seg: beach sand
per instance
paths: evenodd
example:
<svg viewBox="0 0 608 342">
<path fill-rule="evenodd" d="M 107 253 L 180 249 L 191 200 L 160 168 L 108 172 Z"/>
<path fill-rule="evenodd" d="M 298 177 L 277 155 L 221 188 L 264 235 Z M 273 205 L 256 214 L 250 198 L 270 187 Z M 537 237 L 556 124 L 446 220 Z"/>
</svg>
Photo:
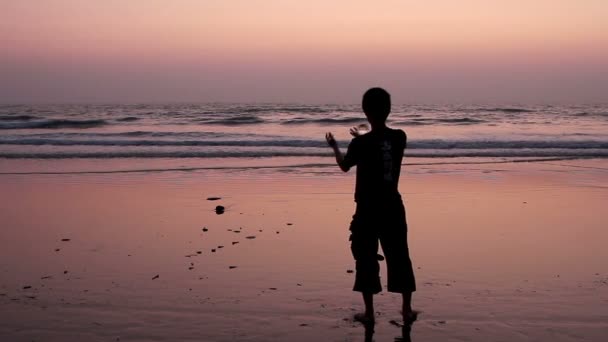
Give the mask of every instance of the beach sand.
<svg viewBox="0 0 608 342">
<path fill-rule="evenodd" d="M 351 291 L 354 265 L 348 243 L 348 228 L 354 208 L 353 195 L 354 173 L 342 174 L 335 169 L 319 168 L 296 173 L 288 170 L 216 170 L 90 174 L 28 175 L 0 174 L 0 341 L 364 341 L 365 329 L 351 317 L 363 307 L 359 294 Z M 389 322 L 399 319 L 400 296 L 384 292 L 376 298 L 377 321 L 373 338 L 377 341 L 409 340 L 426 341 L 605 341 L 608 336 L 608 162 L 599 160 L 532 163 L 468 165 L 418 165 L 404 168 L 400 188 L 406 204 L 411 255 L 417 276 L 418 291 L 414 295 L 414 307 L 422 312 L 409 333 Z M 217 204 L 226 208 L 222 216 L 215 213 Z M 385 285 L 385 267 L 382 263 L 382 281 Z M 3 164 L 3 172 L 12 166 Z"/>
</svg>

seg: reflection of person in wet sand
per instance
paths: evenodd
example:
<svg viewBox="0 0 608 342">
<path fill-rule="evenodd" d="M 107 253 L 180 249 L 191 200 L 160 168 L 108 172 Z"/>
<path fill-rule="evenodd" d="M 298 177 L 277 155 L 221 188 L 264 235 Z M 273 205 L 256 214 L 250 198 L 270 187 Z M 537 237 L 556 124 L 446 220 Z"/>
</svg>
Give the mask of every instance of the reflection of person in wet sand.
<svg viewBox="0 0 608 342">
<path fill-rule="evenodd" d="M 402 294 L 403 301 L 402 313 L 405 324 L 410 323 L 416 319 L 417 312 L 412 310 L 411 303 L 412 292 L 416 290 L 414 274 L 409 255 L 407 239 L 407 228 L 404 205 L 398 190 L 398 184 L 402 160 L 407 138 L 403 130 L 393 129 L 386 126 L 386 120 L 390 112 L 391 105 L 390 96 L 383 88 L 371 88 L 364 94 L 362 102 L 363 110 L 371 126 L 371 131 L 363 135 L 357 127 L 350 130 L 354 138 L 349 145 L 346 155 L 342 155 L 331 132 L 326 134 L 327 143 L 332 147 L 339 167 L 345 172 L 353 166 L 357 165 L 355 194 L 356 208 L 350 228 L 351 249 L 356 262 L 356 277 L 353 290 L 362 292 L 366 312 L 355 315 L 355 319 L 365 323 L 373 323 L 375 319 L 373 304 L 373 296 L 382 290 L 379 277 L 378 248 L 379 241 L 386 258 L 388 278 L 388 291 Z"/>
</svg>

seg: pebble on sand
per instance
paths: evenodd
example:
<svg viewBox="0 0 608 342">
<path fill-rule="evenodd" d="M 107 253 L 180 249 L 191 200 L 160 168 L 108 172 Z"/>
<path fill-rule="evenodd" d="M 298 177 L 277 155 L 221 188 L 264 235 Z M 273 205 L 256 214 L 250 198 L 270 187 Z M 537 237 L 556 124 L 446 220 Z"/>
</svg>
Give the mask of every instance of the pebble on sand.
<svg viewBox="0 0 608 342">
<path fill-rule="evenodd" d="M 232 245 L 238 244 L 240 242 L 236 241 L 234 241 L 233 240 Z"/>
<path fill-rule="evenodd" d="M 202 251 L 196 251 L 197 254 L 202 254 Z"/>
<path fill-rule="evenodd" d="M 66 270 L 64 270 L 63 274 L 67 274 L 69 272 Z"/>
<path fill-rule="evenodd" d="M 203 228 L 202 229 L 203 232 L 207 232 L 208 230 L 209 229 L 205 227 Z"/>
<path fill-rule="evenodd" d="M 288 227 L 289 226 L 293 225 L 293 223 L 287 223 Z"/>
<path fill-rule="evenodd" d="M 257 237 L 255 236 L 248 236 L 245 238 L 250 239 L 254 239 Z"/>
<path fill-rule="evenodd" d="M 229 269 L 233 269 L 237 268 L 237 266 L 229 266 Z"/>
<path fill-rule="evenodd" d="M 353 273 L 354 271 L 350 269 L 349 269 L 345 272 L 349 273 Z"/>
<path fill-rule="evenodd" d="M 211 252 L 215 252 L 217 250 L 215 249 L 211 249 Z"/>
<path fill-rule="evenodd" d="M 219 200 L 222 198 L 220 197 L 208 197 L 207 200 L 210 201 L 214 201 Z"/>
<path fill-rule="evenodd" d="M 56 252 L 60 251 L 60 249 L 58 248 L 56 248 L 55 251 Z"/>
<path fill-rule="evenodd" d="M 153 278 L 152 276 L 152 280 L 158 279 L 159 277 L 158 273 L 157 276 L 156 274 Z"/>
<path fill-rule="evenodd" d="M 216 214 L 220 215 L 224 213 L 225 211 L 225 207 L 220 205 L 219 205 L 217 206 L 216 206 L 215 210 Z"/>
<path fill-rule="evenodd" d="M 31 286 L 23 286 L 23 289 L 30 289 L 33 287 Z"/>
<path fill-rule="evenodd" d="M 66 242 L 72 240 L 68 238 L 64 238 L 60 240 L 63 242 Z"/>
<path fill-rule="evenodd" d="M 217 246 L 218 249 L 224 248 L 224 246 L 222 245 Z"/>
<path fill-rule="evenodd" d="M 270 287 L 269 290 L 277 291 L 276 290 L 278 289 L 274 287 Z"/>
</svg>

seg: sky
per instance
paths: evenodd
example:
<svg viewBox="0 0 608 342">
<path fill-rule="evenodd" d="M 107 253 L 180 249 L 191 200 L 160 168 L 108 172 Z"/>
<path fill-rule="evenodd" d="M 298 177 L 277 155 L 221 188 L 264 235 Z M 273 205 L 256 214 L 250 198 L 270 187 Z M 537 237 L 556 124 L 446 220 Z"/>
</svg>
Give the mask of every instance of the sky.
<svg viewBox="0 0 608 342">
<path fill-rule="evenodd" d="M 384 86 L 399 103 L 607 103 L 608 97 L 608 1 L 604 0 L 331 0 L 0 0 L 0 103 L 278 102 L 319 103 L 356 103 L 365 89 L 374 86 Z"/>
</svg>

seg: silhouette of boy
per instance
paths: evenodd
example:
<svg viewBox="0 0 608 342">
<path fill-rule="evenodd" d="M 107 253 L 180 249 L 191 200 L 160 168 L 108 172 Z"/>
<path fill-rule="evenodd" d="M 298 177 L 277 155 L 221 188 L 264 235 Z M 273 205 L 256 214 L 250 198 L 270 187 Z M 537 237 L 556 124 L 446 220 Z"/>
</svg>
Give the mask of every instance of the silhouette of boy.
<svg viewBox="0 0 608 342">
<path fill-rule="evenodd" d="M 379 293 L 382 289 L 380 282 L 378 256 L 378 243 L 380 242 L 386 259 L 388 278 L 388 291 L 403 294 L 402 314 L 405 323 L 412 323 L 416 318 L 417 312 L 413 311 L 411 305 L 412 292 L 416 290 L 414 274 L 409 254 L 407 239 L 407 226 L 404 207 L 398 187 L 402 159 L 407 140 L 405 132 L 387 127 L 386 121 L 391 109 L 390 93 L 381 88 L 371 88 L 363 95 L 362 108 L 371 126 L 371 131 L 362 135 L 358 128 L 354 128 L 349 131 L 354 137 L 348 147 L 346 155 L 342 154 L 331 132 L 326 133 L 327 144 L 333 149 L 337 163 L 343 172 L 347 172 L 353 166 L 357 165 L 355 194 L 356 210 L 350 226 L 351 249 L 356 263 L 356 276 L 353 290 L 362 293 L 366 312 L 355 315 L 355 319 L 364 323 L 374 323 L 373 295 Z"/>
</svg>

